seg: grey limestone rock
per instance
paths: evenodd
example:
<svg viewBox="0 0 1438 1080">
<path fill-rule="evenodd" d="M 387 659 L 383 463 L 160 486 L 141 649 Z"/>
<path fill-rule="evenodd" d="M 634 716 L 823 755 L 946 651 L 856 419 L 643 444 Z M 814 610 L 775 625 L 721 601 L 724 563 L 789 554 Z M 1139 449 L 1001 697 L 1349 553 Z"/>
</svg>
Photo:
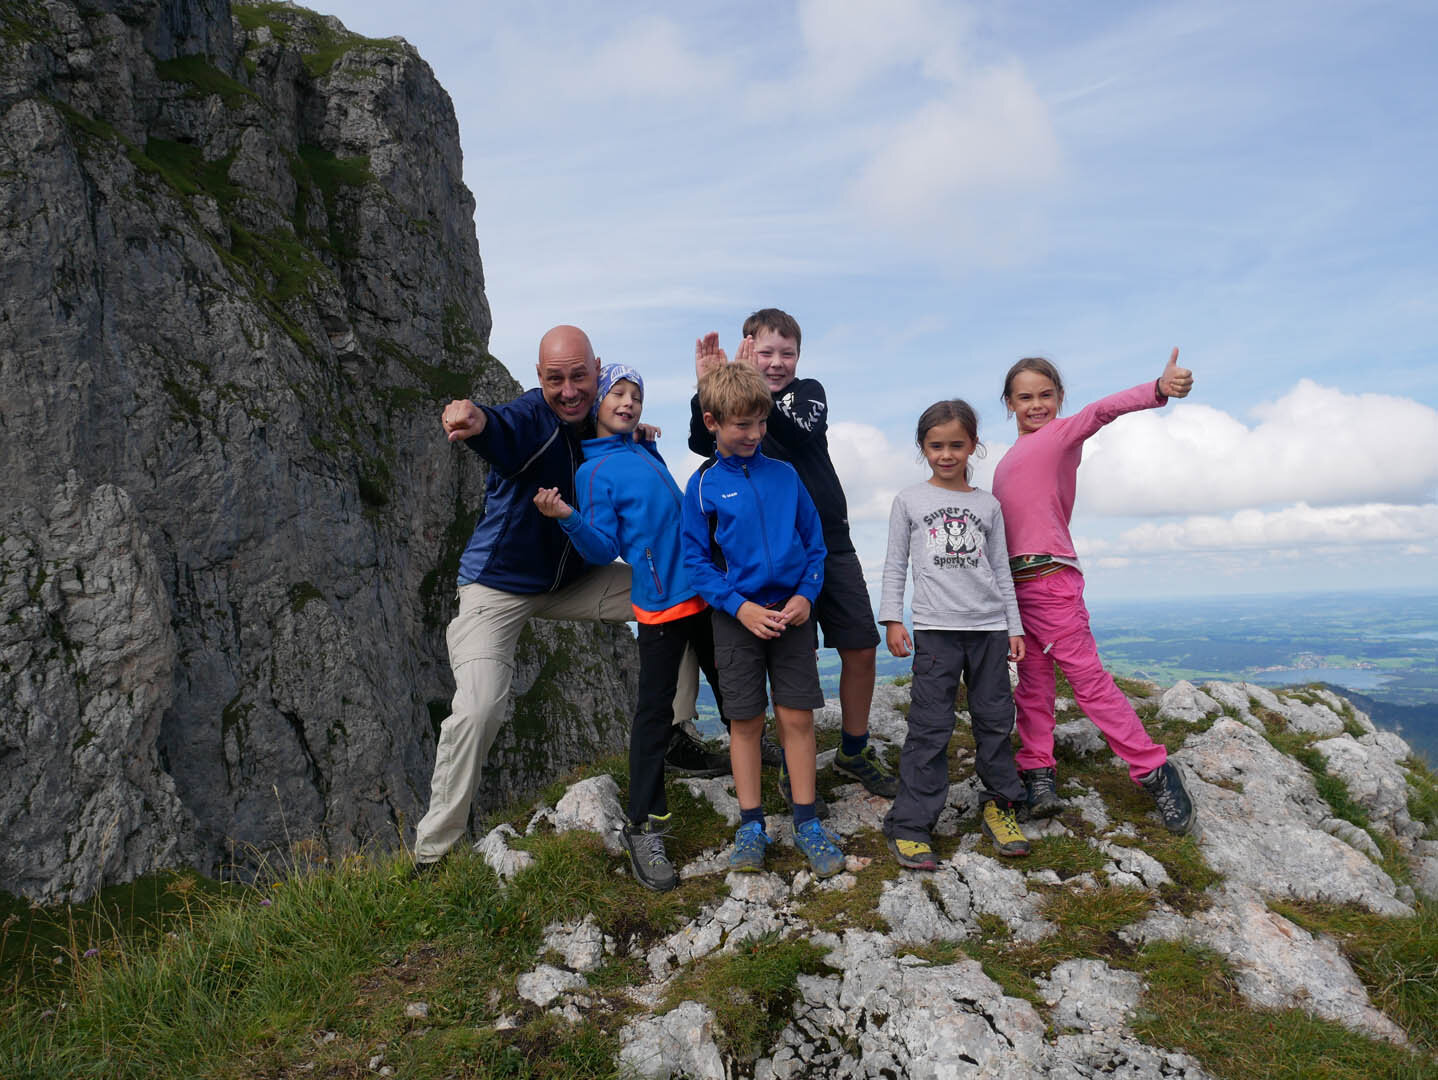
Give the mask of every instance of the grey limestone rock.
<svg viewBox="0 0 1438 1080">
<path fill-rule="evenodd" d="M 512 826 L 502 823 L 488 833 L 474 845 L 475 852 L 481 855 L 489 866 L 506 882 L 535 862 L 530 852 L 511 849 L 508 845 L 508 839 L 519 836 Z"/>
<path fill-rule="evenodd" d="M 520 975 L 516 980 L 516 991 L 519 996 L 542 1008 L 546 1007 L 566 993 L 570 993 L 587 988 L 587 981 L 583 975 L 541 963 L 535 970 Z"/>
<path fill-rule="evenodd" d="M 1244 888 L 1230 884 L 1215 892 L 1213 906 L 1186 919 L 1161 912 L 1120 933 L 1134 940 L 1180 937 L 1200 943 L 1227 957 L 1237 970 L 1239 990 L 1256 1004 L 1271 1008 L 1301 1008 L 1377 1037 L 1401 1044 L 1407 1039 L 1389 1018 L 1373 1007 L 1362 984 L 1332 941 L 1310 934 L 1273 911 Z"/>
<path fill-rule="evenodd" d="M 1135 973 L 1112 969 L 1102 961 L 1091 959 L 1073 959 L 1056 964 L 1046 977 L 1039 977 L 1036 982 L 1046 1001 L 1053 1009 L 1053 1021 L 1058 1027 L 1082 1030 L 1097 1029 L 1122 1029 L 1137 1006 L 1143 989 L 1142 979 Z"/>
<path fill-rule="evenodd" d="M 23 507 L 0 527 L 0 609 L 10 614 L 0 624 L 0 698 L 5 704 L 0 730 L 0 783 L 0 879 L 8 888 L 43 900 L 88 895 L 108 881 L 134 878 L 159 861 L 182 862 L 197 858 L 200 848 L 196 829 L 157 753 L 156 737 L 171 694 L 177 647 L 160 567 L 133 502 L 123 489 L 107 484 L 88 488 L 72 471 L 40 508 Z"/>
<path fill-rule="evenodd" d="M 1309 772 L 1240 722 L 1222 717 L 1208 731 L 1191 736 L 1174 758 L 1186 767 L 1199 814 L 1201 848 L 1210 865 L 1233 881 L 1242 883 L 1259 895 L 1358 904 L 1380 914 L 1408 915 L 1412 909 L 1397 899 L 1395 882 L 1363 853 L 1321 828 L 1332 811 L 1318 795 Z"/>
<path fill-rule="evenodd" d="M 1160 701 L 1159 714 L 1161 718 L 1181 720 L 1192 723 L 1200 721 L 1208 716 L 1221 711 L 1221 705 L 1206 693 L 1185 680 L 1180 680 L 1164 692 Z"/>
<path fill-rule="evenodd" d="M 604 935 L 591 911 L 583 919 L 576 922 L 550 924 L 545 929 L 544 948 L 558 953 L 569 969 L 584 973 L 595 971 L 603 963 L 606 952 L 613 948 L 613 941 Z"/>
<path fill-rule="evenodd" d="M 599 836 L 608 850 L 619 855 L 624 850 L 618 834 L 626 823 L 625 812 L 619 801 L 618 785 L 612 776 L 603 774 L 575 783 L 559 801 L 554 809 L 553 826 L 560 833 L 576 830 L 592 831 Z"/>
<path fill-rule="evenodd" d="M 5 535 L 6 585 L 0 623 L 25 626 L 26 669 L 0 678 L 3 740 L 81 749 L 87 771 L 78 800 L 49 781 L 28 787 L 27 828 L 71 836 L 65 851 L 36 831 L 22 856 L 0 863 L 0 887 L 38 897 L 72 897 L 161 866 L 190 861 L 204 871 L 285 855 L 291 839 L 340 851 L 401 842 L 426 805 L 437 728 L 452 690 L 442 632 L 455 607 L 455 565 L 483 502 L 484 467 L 475 454 L 443 442 L 436 416 L 452 396 L 502 402 L 521 389 L 486 349 L 491 322 L 452 103 L 416 50 L 401 40 L 370 41 L 302 8 L 205 0 L 50 0 L 7 8 L 0 52 L 0 519 Z M 624 744 L 634 685 L 634 641 L 625 629 L 536 622 L 521 639 L 507 721 L 491 754 L 476 812 L 507 803 L 560 770 Z M 62 486 L 71 500 L 127 505 L 104 572 L 70 599 L 36 584 L 45 560 L 86 541 L 46 524 Z M 104 629 L 77 654 L 45 643 L 86 606 L 106 605 Z M 0 791 L 0 822 L 18 819 L 20 791 Z M 129 755 L 108 750 L 122 726 Z"/>
<path fill-rule="evenodd" d="M 724 1063 L 714 1039 L 714 1015 L 708 1008 L 695 1002 L 684 1002 L 669 1013 L 658 1016 L 640 1018 L 625 1025 L 620 1034 L 621 1048 L 619 1056 L 620 1065 L 641 1077 L 663 1080 L 680 1076 L 700 1080 L 727 1080 Z"/>
</svg>

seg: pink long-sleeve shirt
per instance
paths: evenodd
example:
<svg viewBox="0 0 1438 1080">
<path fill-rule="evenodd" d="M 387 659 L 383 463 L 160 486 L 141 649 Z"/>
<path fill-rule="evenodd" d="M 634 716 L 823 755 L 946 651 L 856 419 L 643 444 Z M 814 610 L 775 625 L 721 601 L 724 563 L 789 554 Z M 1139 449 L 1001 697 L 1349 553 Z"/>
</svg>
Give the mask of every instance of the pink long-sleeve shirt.
<svg viewBox="0 0 1438 1080">
<path fill-rule="evenodd" d="M 1009 555 L 1044 554 L 1077 559 L 1069 528 L 1076 491 L 1076 478 L 1084 441 L 1104 426 L 1126 413 L 1164 406 L 1168 399 L 1157 392 L 1157 382 L 1151 381 L 1098 400 L 1071 416 L 1053 419 L 1037 431 L 1021 435 L 996 466 L 992 489 L 1001 505 Z"/>
</svg>

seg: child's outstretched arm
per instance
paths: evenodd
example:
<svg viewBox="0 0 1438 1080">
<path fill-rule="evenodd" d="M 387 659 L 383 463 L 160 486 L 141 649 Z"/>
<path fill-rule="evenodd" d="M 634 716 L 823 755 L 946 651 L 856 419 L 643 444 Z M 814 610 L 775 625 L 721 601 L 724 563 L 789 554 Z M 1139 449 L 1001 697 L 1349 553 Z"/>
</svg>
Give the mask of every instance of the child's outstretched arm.
<svg viewBox="0 0 1438 1080">
<path fill-rule="evenodd" d="M 619 524 L 608 492 L 602 492 L 599 498 L 591 497 L 590 504 L 581 511 L 570 507 L 555 488 L 540 488 L 533 499 L 540 514 L 557 521 L 570 538 L 582 558 L 591 565 L 606 565 L 620 557 Z"/>
<path fill-rule="evenodd" d="M 911 522 L 900 494 L 892 501 L 885 563 L 883 568 L 879 622 L 886 625 L 886 645 L 891 655 L 901 658 L 910 655 L 913 643 L 902 621 L 902 612 L 911 536 Z"/>
<path fill-rule="evenodd" d="M 1193 387 L 1193 372 L 1177 365 L 1179 349 L 1175 347 L 1161 375 L 1153 383 L 1143 383 L 1130 389 L 1109 395 L 1084 407 L 1059 426 L 1062 439 L 1069 444 L 1082 442 L 1122 415 L 1141 410 L 1163 407 L 1171 397 L 1186 397 Z"/>
</svg>

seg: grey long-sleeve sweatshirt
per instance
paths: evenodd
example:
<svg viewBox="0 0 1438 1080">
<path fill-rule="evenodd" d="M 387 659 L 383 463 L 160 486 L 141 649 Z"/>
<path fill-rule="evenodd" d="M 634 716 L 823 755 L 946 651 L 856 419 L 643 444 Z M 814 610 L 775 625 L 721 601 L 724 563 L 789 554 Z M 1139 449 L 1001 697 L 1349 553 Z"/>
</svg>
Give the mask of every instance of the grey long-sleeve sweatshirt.
<svg viewBox="0 0 1438 1080">
<path fill-rule="evenodd" d="M 998 501 L 987 491 L 956 492 L 924 482 L 906 487 L 896 495 L 892 506 L 879 617 L 880 622 L 902 622 L 906 567 L 911 566 L 914 585 L 912 608 L 914 629 L 1007 630 L 1010 637 L 1023 634 L 1008 562 L 1003 520 Z"/>
</svg>

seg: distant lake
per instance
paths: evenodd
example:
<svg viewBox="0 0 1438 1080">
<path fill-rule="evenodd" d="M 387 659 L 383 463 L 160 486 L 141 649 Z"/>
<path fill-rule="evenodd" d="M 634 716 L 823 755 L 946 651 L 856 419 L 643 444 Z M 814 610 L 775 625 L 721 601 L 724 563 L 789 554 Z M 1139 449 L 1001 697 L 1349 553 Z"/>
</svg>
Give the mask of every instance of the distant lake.
<svg viewBox="0 0 1438 1080">
<path fill-rule="evenodd" d="M 1349 668 L 1317 667 L 1304 669 L 1268 671 L 1246 677 L 1247 681 L 1269 685 L 1288 685 L 1324 682 L 1363 692 L 1376 690 L 1395 680 L 1395 676 L 1372 670 Z"/>
</svg>

